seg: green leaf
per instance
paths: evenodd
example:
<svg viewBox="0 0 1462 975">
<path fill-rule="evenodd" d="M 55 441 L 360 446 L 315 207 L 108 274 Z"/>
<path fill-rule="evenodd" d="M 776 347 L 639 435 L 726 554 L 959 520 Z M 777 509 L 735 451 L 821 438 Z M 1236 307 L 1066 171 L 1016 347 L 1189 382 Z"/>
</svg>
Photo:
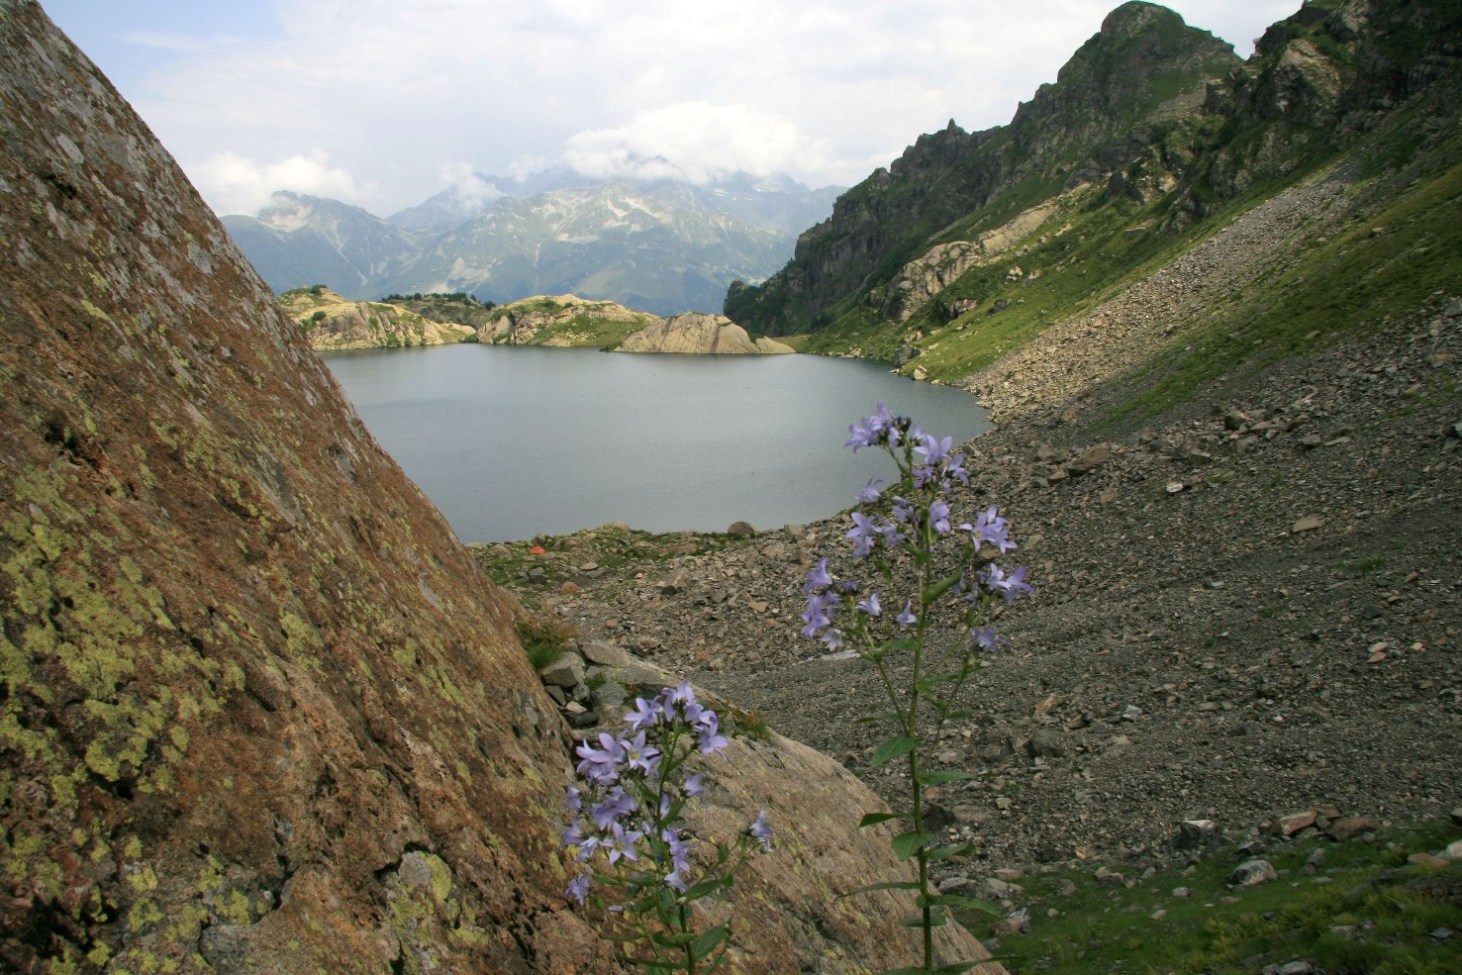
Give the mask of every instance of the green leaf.
<svg viewBox="0 0 1462 975">
<path fill-rule="evenodd" d="M 924 591 L 922 602 L 923 606 L 927 607 L 936 601 L 957 584 L 963 576 L 962 570 L 932 584 Z"/>
<path fill-rule="evenodd" d="M 958 671 L 951 671 L 942 673 L 930 674 L 920 680 L 919 684 L 921 691 L 931 691 L 941 684 L 947 683 L 958 680 L 966 676 Z"/>
<path fill-rule="evenodd" d="M 897 836 L 890 842 L 898 860 L 905 860 L 934 843 L 938 839 L 934 834 L 910 831 Z"/>
<path fill-rule="evenodd" d="M 871 813 L 863 816 L 859 823 L 859 828 L 863 828 L 899 818 L 898 814 L 894 813 Z"/>
<path fill-rule="evenodd" d="M 946 859 L 956 856 L 963 856 L 972 853 L 975 849 L 974 843 L 968 841 L 959 844 L 937 847 L 928 851 L 926 858 L 932 862 Z"/>
<path fill-rule="evenodd" d="M 917 739 L 907 736 L 899 736 L 883 743 L 876 748 L 870 760 L 870 765 L 874 767 L 881 765 L 894 758 L 907 754 L 917 748 L 918 744 Z"/>
<path fill-rule="evenodd" d="M 651 934 L 651 938 L 654 943 L 663 947 L 677 949 L 693 941 L 695 937 L 694 932 L 657 932 Z"/>
<path fill-rule="evenodd" d="M 960 975 L 978 966 L 981 962 L 963 962 L 942 966 L 934 970 L 930 975 Z"/>
<path fill-rule="evenodd" d="M 885 890 L 921 890 L 920 884 L 915 881 L 905 881 L 903 882 L 887 882 L 870 885 L 858 888 L 845 894 L 839 895 L 841 897 L 847 897 L 863 893 Z"/>
<path fill-rule="evenodd" d="M 690 901 L 699 900 L 720 889 L 725 882 L 725 878 L 720 875 L 711 879 L 705 880 L 692 886 L 682 895 L 685 900 Z"/>
<path fill-rule="evenodd" d="M 720 924 L 708 930 L 695 939 L 690 948 L 690 954 L 694 960 L 699 961 L 707 956 L 730 937 L 729 927 L 725 924 Z"/>
</svg>

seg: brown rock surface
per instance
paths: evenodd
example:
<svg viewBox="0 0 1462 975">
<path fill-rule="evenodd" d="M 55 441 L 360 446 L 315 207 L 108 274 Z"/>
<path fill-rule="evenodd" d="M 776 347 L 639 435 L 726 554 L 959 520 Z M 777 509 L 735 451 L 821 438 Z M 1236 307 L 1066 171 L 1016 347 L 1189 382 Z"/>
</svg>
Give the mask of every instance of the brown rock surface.
<svg viewBox="0 0 1462 975">
<path fill-rule="evenodd" d="M 682 353 L 697 354 L 782 354 L 794 352 L 791 347 L 767 338 L 752 339 L 745 329 L 722 316 L 696 313 L 686 313 L 658 321 L 626 338 L 617 351 L 626 352 Z"/>
<path fill-rule="evenodd" d="M 482 577 L 441 518 L 370 438 L 302 337 L 143 124 L 31 2 L 0 0 L 0 141 L 1 316 L 7 341 L 0 350 L 0 605 L 0 969 L 7 971 L 614 972 L 611 947 L 563 903 L 557 836 L 568 763 L 566 731 L 511 634 L 516 604 Z M 775 740 L 737 742 L 704 815 L 713 830 L 748 822 L 760 804 L 776 815 L 783 846 L 744 877 L 743 971 L 857 972 L 912 960 L 899 952 L 908 904 L 839 902 L 825 896 L 906 868 L 852 826 L 877 800 L 818 754 Z M 972 957 L 979 946 L 961 931 L 958 952 Z"/>
</svg>

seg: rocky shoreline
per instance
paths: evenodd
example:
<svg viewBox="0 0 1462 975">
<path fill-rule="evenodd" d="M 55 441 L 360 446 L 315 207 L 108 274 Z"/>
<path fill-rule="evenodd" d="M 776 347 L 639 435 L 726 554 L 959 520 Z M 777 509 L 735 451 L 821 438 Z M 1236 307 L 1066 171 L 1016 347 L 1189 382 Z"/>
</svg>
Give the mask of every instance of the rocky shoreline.
<svg viewBox="0 0 1462 975">
<path fill-rule="evenodd" d="M 1209 820 L 1224 841 L 1261 846 L 1272 841 L 1262 827 L 1300 809 L 1330 806 L 1364 822 L 1432 818 L 1457 806 L 1462 733 L 1462 669 L 1455 652 L 1462 619 L 1462 478 L 1458 359 L 1462 344 L 1462 302 L 1439 295 L 1430 311 L 1232 384 L 1177 418 L 1100 440 L 1057 405 L 1028 411 L 967 446 L 975 475 L 964 508 L 997 503 L 1012 522 L 1038 592 L 1000 622 L 1007 651 L 987 658 L 971 689 L 972 718 L 945 727 L 934 753 L 939 767 L 971 771 L 977 778 L 943 789 L 933 800 L 950 836 L 976 840 L 974 860 L 953 870 L 980 872 L 1094 858 L 1142 862 L 1188 855 L 1177 842 L 1183 821 Z M 878 707 L 878 690 L 861 660 L 818 660 L 817 645 L 798 639 L 802 578 L 817 556 L 845 551 L 843 518 L 738 536 L 649 536 L 616 526 L 555 539 L 477 549 L 534 613 L 574 626 L 580 643 L 611 645 L 694 681 L 753 713 L 773 729 L 829 753 L 891 801 L 905 786 L 897 769 L 865 764 L 882 732 L 855 720 Z"/>
</svg>

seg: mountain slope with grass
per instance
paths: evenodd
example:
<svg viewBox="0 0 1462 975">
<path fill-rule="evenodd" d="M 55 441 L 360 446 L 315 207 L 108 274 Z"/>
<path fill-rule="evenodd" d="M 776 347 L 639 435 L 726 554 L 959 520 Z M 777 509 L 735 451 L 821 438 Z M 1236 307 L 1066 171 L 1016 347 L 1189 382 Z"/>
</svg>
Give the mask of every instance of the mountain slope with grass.
<svg viewBox="0 0 1462 975">
<path fill-rule="evenodd" d="M 1224 58 L 1169 12 L 1145 3 L 1126 3 L 1007 127 L 967 136 L 955 129 L 922 138 L 887 172 L 880 171 L 839 199 L 832 219 L 803 234 L 795 260 L 761 287 L 731 287 L 725 307 L 729 318 L 773 334 L 791 335 L 799 349 L 890 360 L 907 372 L 949 382 L 964 381 L 1001 406 L 1001 389 L 1026 360 L 1045 358 L 1047 375 L 1060 372 L 1060 395 L 1079 393 L 1083 383 L 1122 375 L 1138 412 L 1158 409 L 1243 362 L 1257 365 L 1391 315 L 1419 311 L 1423 298 L 1459 286 L 1457 137 L 1462 6 L 1454 2 L 1379 3 L 1332 0 L 1313 3 L 1267 31 L 1247 64 Z M 1085 97 L 1084 79 L 1118 74 L 1133 84 L 1096 103 Z M 937 197 L 928 215 L 897 202 Z M 1085 349 L 1092 344 L 1107 350 L 1094 372 Z M 1009 146 L 1028 148 L 1014 167 Z M 1107 124 L 1093 135 L 1092 112 Z"/>
</svg>

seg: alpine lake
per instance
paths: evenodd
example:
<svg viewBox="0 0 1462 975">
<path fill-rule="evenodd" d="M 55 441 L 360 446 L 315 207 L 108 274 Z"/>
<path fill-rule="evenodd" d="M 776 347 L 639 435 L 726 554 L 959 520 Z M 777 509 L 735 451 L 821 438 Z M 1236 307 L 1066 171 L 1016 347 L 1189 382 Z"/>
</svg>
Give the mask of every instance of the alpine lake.
<svg viewBox="0 0 1462 975">
<path fill-rule="evenodd" d="M 487 542 L 566 534 L 618 520 L 645 531 L 724 531 L 737 520 L 765 530 L 829 517 L 855 504 L 855 495 L 870 478 L 892 481 L 898 473 L 886 453 L 845 449 L 848 425 L 873 412 L 880 401 L 930 432 L 962 442 L 989 428 L 984 412 L 967 392 L 892 375 L 884 364 L 808 355 L 725 356 L 613 354 L 590 349 L 534 348 L 468 344 L 412 349 L 324 353 L 322 358 L 377 440 L 436 505 L 462 541 Z"/>
</svg>

